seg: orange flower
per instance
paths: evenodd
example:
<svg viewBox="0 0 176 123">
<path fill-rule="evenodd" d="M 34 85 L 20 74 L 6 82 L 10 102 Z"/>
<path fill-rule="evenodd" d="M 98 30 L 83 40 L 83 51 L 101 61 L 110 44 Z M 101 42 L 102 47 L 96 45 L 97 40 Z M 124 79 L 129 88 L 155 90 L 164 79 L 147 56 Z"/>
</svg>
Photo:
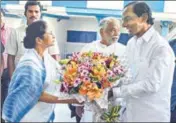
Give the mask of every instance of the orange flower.
<svg viewBox="0 0 176 123">
<path fill-rule="evenodd" d="M 102 88 L 104 89 L 108 87 L 111 87 L 111 83 L 107 80 L 103 80 L 105 81 L 102 81 Z"/>
<path fill-rule="evenodd" d="M 69 86 L 71 86 L 75 83 L 73 83 L 73 79 L 69 76 L 65 74 L 63 78 L 64 82 L 68 83 Z"/>
<path fill-rule="evenodd" d="M 89 91 L 92 86 L 92 83 L 88 81 L 84 81 L 79 90 L 79 93 L 82 95 L 86 95 L 88 91 L 88 89 Z"/>
<path fill-rule="evenodd" d="M 102 95 L 102 89 L 99 89 L 95 83 L 92 83 L 92 87 L 87 93 L 88 98 L 92 101 L 93 100 L 97 98 L 100 98 Z"/>
<path fill-rule="evenodd" d="M 81 86 L 79 90 L 79 94 L 84 95 L 86 95 L 88 91 L 86 87 Z"/>
</svg>

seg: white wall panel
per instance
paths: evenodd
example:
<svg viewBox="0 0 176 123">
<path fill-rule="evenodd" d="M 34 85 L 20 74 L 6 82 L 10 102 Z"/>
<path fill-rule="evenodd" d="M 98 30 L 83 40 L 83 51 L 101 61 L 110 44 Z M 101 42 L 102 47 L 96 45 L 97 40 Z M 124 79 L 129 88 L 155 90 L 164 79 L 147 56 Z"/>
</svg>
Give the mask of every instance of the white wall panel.
<svg viewBox="0 0 176 123">
<path fill-rule="evenodd" d="M 117 9 L 122 10 L 124 5 L 124 1 L 87 1 L 87 8 L 93 8 L 108 9 Z"/>
<path fill-rule="evenodd" d="M 176 13 L 176 1 L 165 1 L 164 8 L 164 12 L 167 12 Z"/>
</svg>

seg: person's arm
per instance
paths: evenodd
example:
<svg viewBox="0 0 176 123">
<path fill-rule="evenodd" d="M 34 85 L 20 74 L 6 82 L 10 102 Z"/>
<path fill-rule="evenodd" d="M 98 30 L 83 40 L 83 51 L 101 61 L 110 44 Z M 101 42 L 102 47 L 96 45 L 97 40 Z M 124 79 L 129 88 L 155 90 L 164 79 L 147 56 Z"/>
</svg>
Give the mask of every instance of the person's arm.
<svg viewBox="0 0 176 123">
<path fill-rule="evenodd" d="M 1 53 L 0 60 L 1 58 L 0 64 L 1 62 L 0 67 L 0 76 L 1 78 L 4 68 L 4 57 L 3 59 L 4 46 L 2 42 L 1 41 L 0 47 Z"/>
<path fill-rule="evenodd" d="M 7 63 L 9 74 L 10 78 L 11 78 L 13 73 L 15 69 L 15 56 L 13 55 L 8 54 Z"/>
<path fill-rule="evenodd" d="M 45 92 L 43 92 L 40 97 L 39 100 L 40 101 L 48 103 L 63 103 L 70 104 L 74 103 L 76 104 L 80 104 L 82 103 L 78 103 L 80 102 L 75 99 L 60 99 L 57 97 L 49 94 Z"/>
<path fill-rule="evenodd" d="M 1 54 L 1 59 L 0 72 L 0 76 L 1 78 L 4 68 L 4 60 L 2 52 Z"/>
<path fill-rule="evenodd" d="M 171 73 L 165 73 L 167 72 L 165 68 L 168 68 L 172 62 L 174 64 L 174 59 L 169 51 L 166 47 L 161 47 L 156 50 L 158 51 L 155 51 L 148 69 L 144 70 L 146 71 L 146 77 L 142 79 L 144 80 L 137 81 L 128 85 L 123 85 L 119 87 L 115 88 L 112 89 L 113 95 L 115 98 L 122 97 L 132 97 L 137 98 L 141 96 L 139 95 L 150 93 L 154 93 L 158 92 L 159 89 L 162 84 L 164 76 L 165 76 Z M 108 94 L 112 96 L 112 93 L 110 93 Z M 172 66 L 174 67 L 174 65 Z M 168 84 L 170 84 L 169 82 Z"/>
<path fill-rule="evenodd" d="M 6 51 L 8 55 L 7 62 L 7 66 L 9 71 L 9 75 L 11 79 L 13 73 L 15 69 L 15 58 L 18 50 L 17 39 L 17 31 L 15 29 L 11 29 L 11 32 L 8 39 L 5 47 L 6 49 Z"/>
</svg>

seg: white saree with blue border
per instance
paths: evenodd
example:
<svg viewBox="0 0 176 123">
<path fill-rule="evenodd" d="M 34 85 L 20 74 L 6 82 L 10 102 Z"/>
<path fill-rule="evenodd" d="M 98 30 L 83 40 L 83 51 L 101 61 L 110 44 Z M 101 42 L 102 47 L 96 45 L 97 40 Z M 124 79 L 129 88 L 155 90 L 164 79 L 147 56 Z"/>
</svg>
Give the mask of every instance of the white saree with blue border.
<svg viewBox="0 0 176 123">
<path fill-rule="evenodd" d="M 8 95 L 4 103 L 3 110 L 3 119 L 4 119 L 9 122 L 48 122 L 52 117 L 55 105 L 38 101 L 40 97 L 42 92 L 45 91 L 50 94 L 54 94 L 56 89 L 55 84 L 51 81 L 54 79 L 56 72 L 55 70 L 56 64 L 55 62 L 48 53 L 44 53 L 44 62 L 42 59 L 34 49 L 31 49 L 26 51 L 25 55 L 21 58 L 19 63 L 12 77 L 9 87 Z"/>
</svg>

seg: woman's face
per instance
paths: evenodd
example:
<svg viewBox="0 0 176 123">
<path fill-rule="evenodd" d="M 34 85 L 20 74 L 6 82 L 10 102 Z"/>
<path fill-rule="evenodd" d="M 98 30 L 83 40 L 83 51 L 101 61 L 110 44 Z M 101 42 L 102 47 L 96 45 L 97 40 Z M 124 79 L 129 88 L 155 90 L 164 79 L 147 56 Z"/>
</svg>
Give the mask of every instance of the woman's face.
<svg viewBox="0 0 176 123">
<path fill-rule="evenodd" d="M 43 34 L 42 43 L 44 47 L 49 47 L 53 45 L 54 45 L 55 38 L 52 32 L 53 31 L 46 31 L 44 35 Z"/>
</svg>

